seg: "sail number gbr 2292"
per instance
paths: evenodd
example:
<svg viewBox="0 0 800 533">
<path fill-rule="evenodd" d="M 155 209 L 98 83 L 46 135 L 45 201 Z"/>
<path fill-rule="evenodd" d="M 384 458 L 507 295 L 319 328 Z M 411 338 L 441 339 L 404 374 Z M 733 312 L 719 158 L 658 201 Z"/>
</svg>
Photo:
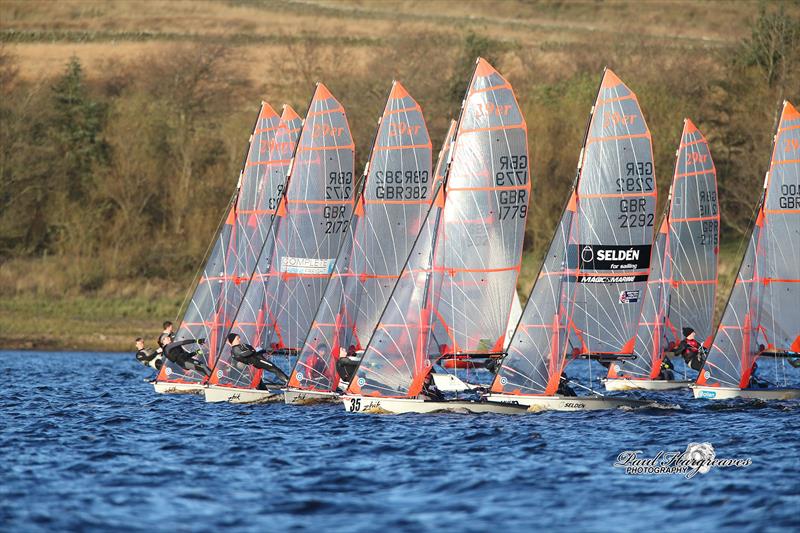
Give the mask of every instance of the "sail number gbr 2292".
<svg viewBox="0 0 800 533">
<path fill-rule="evenodd" d="M 528 184 L 528 157 L 524 155 L 504 155 L 499 158 L 499 168 L 495 175 L 495 187 L 514 187 Z M 526 217 L 528 208 L 528 191 L 517 189 L 502 189 L 496 192 L 499 204 L 498 219 L 502 220 Z"/>
</svg>

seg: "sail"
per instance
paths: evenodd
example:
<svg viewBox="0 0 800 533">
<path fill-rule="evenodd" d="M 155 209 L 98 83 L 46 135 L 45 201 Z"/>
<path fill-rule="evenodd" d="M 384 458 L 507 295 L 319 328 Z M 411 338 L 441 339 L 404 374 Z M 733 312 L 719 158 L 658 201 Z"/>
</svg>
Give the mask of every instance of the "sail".
<svg viewBox="0 0 800 533">
<path fill-rule="evenodd" d="M 510 85 L 484 59 L 479 59 L 463 104 L 445 180 L 447 191 L 439 187 L 416 242 L 366 349 L 358 370 L 348 389 L 348 393 L 394 397 L 415 397 L 421 392 L 423 381 L 441 352 L 485 352 L 502 348 L 521 257 L 522 237 L 530 192 L 526 126 Z"/>
<path fill-rule="evenodd" d="M 651 138 L 635 94 L 610 70 L 606 69 L 594 108 L 584 148 L 577 190 L 577 210 L 570 242 L 577 262 L 577 273 L 569 279 L 574 285 L 573 333 L 570 350 L 588 354 L 623 354 L 632 352 L 649 269 L 654 222 L 656 195 Z"/>
<path fill-rule="evenodd" d="M 699 341 L 709 346 L 713 333 L 713 316 L 716 294 L 719 245 L 719 227 L 720 219 L 717 192 L 716 172 L 708 144 L 700 132 L 688 118 L 685 122 L 673 183 L 669 220 L 669 259 L 671 263 L 670 289 L 667 301 L 667 310 L 665 334 L 668 342 L 676 343 L 681 340 L 683 327 L 693 328 Z"/>
<path fill-rule="evenodd" d="M 254 299 L 254 295 L 263 296 L 256 290 L 262 287 L 266 279 L 257 267 L 274 250 L 277 228 L 281 220 L 280 213 L 281 202 L 289 187 L 288 174 L 291 160 L 299 135 L 302 120 L 291 107 L 285 105 L 274 139 L 261 147 L 269 155 L 260 167 L 281 185 L 273 188 L 272 193 L 262 199 L 260 208 L 270 219 L 262 218 L 259 224 L 263 237 L 260 245 L 256 252 L 256 262 L 250 270 L 250 278 L 241 284 L 245 291 L 235 314 L 226 326 L 225 333 L 235 324 L 239 333 L 246 339 L 257 338 L 263 300 Z M 222 344 L 210 382 L 216 384 L 229 381 L 232 375 L 235 381 L 251 381 L 254 377 L 250 367 L 231 367 L 230 362 L 230 351 L 226 344 Z"/>
<path fill-rule="evenodd" d="M 514 331 L 522 316 L 522 308 L 519 296 L 516 290 L 513 295 L 512 305 L 507 325 L 504 346 L 507 349 L 510 344 Z"/>
<path fill-rule="evenodd" d="M 343 238 L 346 234 L 353 208 L 354 186 L 354 147 L 344 109 L 323 84 L 318 84 L 310 104 L 290 166 L 288 186 L 278 208 L 274 230 L 274 246 L 262 254 L 231 331 L 240 335 L 244 342 L 275 352 L 292 354 L 301 348 L 333 267 Z M 257 387 L 262 373 L 251 367 L 232 361 L 227 347 L 222 352 L 213 383 L 224 386 Z M 288 361 L 278 361 L 273 357 L 273 362 L 289 370 Z"/>
<path fill-rule="evenodd" d="M 243 296 L 244 289 L 253 269 L 266 234 L 264 228 L 268 225 L 274 211 L 276 199 L 280 196 L 285 183 L 285 175 L 273 173 L 271 165 L 274 157 L 289 157 L 273 153 L 271 147 L 275 141 L 280 118 L 267 103 L 262 103 L 250 142 L 244 166 L 240 174 L 235 196 L 176 335 L 176 340 L 206 338 L 207 342 L 201 346 L 196 357 L 211 367 L 224 343 L 224 335 Z M 193 370 L 186 370 L 166 359 L 157 381 L 173 381 L 195 383 L 203 381 L 205 375 Z"/>
<path fill-rule="evenodd" d="M 502 352 L 519 270 L 530 194 L 529 165 L 526 124 L 510 84 L 485 60 L 479 58 L 465 98 L 446 186 L 446 200 L 434 256 L 434 268 L 443 272 L 433 287 L 437 343 L 443 353 L 483 353 Z"/>
<path fill-rule="evenodd" d="M 394 82 L 378 127 L 357 206 L 321 302 L 290 379 L 290 387 L 330 391 L 336 388 L 338 381 L 335 365 L 341 350 L 360 349 L 366 345 L 403 267 L 432 199 L 431 143 L 421 108 L 399 82 Z"/>
<path fill-rule="evenodd" d="M 555 394 L 566 360 L 566 347 L 568 338 L 570 290 L 575 284 L 566 283 L 569 274 L 568 265 L 569 236 L 576 210 L 576 202 L 574 194 L 563 213 L 525 307 L 502 364 L 492 384 L 491 390 L 495 393 L 549 395 Z"/>
<path fill-rule="evenodd" d="M 680 342 L 683 327 L 690 327 L 695 330 L 697 338 L 710 343 L 716 292 L 719 245 L 719 213 L 715 167 L 705 138 L 690 120 L 686 118 L 678 152 L 667 212 L 657 236 L 651 259 L 651 269 L 633 352 L 638 358 L 611 365 L 608 377 L 656 378 L 659 374 L 664 352 Z"/>
<path fill-rule="evenodd" d="M 800 299 L 800 114 L 789 102 L 785 102 L 775 138 L 770 168 L 766 176 L 764 192 L 755 226 L 729 300 L 710 349 L 706 363 L 696 383 L 702 385 L 748 388 L 753 365 L 761 351 L 792 353 L 800 352 L 800 315 L 797 311 L 797 303 Z"/>
</svg>

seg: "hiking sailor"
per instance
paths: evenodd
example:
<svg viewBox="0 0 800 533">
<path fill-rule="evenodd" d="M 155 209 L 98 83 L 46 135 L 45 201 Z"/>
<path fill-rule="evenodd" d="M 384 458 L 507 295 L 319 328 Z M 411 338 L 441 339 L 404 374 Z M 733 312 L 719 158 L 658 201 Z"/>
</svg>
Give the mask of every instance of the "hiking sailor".
<svg viewBox="0 0 800 533">
<path fill-rule="evenodd" d="M 696 339 L 695 331 L 690 327 L 684 327 L 682 331 L 684 338 L 673 351 L 677 356 L 682 356 L 687 366 L 697 371 L 701 370 L 705 361 L 705 354 L 700 344 Z"/>
<path fill-rule="evenodd" d="M 161 354 L 153 350 L 145 349 L 144 341 L 142 337 L 137 337 L 135 340 L 135 345 L 137 349 L 135 356 L 138 361 L 143 365 L 152 368 L 157 371 L 161 369 L 163 362 Z"/>
<path fill-rule="evenodd" d="M 234 360 L 240 363 L 253 366 L 260 369 L 268 371 L 280 379 L 284 384 L 288 382 L 289 377 L 283 370 L 273 363 L 262 357 L 266 352 L 266 350 L 257 350 L 252 346 L 246 343 L 242 343 L 239 335 L 235 333 L 230 333 L 227 337 L 227 342 L 231 347 L 231 355 Z"/>
<path fill-rule="evenodd" d="M 173 323 L 170 321 L 165 321 L 162 326 L 164 331 L 159 335 L 158 340 L 159 349 L 163 350 L 166 345 L 170 344 L 174 340 L 174 336 Z"/>
<path fill-rule="evenodd" d="M 205 339 L 186 339 L 178 341 L 171 341 L 163 347 L 163 352 L 168 360 L 176 364 L 185 370 L 194 370 L 208 376 L 212 375 L 210 369 L 202 362 L 193 357 L 198 353 L 195 351 L 190 351 L 185 348 L 186 345 L 195 344 L 201 345 L 205 343 Z"/>
</svg>

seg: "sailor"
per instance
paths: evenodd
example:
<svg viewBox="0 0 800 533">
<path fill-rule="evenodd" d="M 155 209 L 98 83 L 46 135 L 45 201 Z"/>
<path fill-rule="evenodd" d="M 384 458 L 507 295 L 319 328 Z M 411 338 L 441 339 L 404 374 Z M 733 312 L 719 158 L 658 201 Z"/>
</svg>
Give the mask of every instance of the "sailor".
<svg viewBox="0 0 800 533">
<path fill-rule="evenodd" d="M 682 331 L 684 338 L 675 349 L 674 352 L 677 355 L 682 356 L 687 366 L 697 371 L 701 370 L 705 361 L 705 354 L 701 353 L 701 345 L 696 339 L 695 331 L 690 327 L 684 327 Z"/>
<path fill-rule="evenodd" d="M 174 341 L 170 342 L 163 347 L 163 352 L 168 360 L 176 364 L 185 370 L 194 370 L 208 376 L 212 375 L 210 369 L 202 362 L 194 358 L 197 352 L 187 350 L 184 346 L 197 343 L 196 344 L 201 345 L 205 343 L 205 339 L 202 338 L 198 339 L 186 339 L 179 341 Z"/>
<path fill-rule="evenodd" d="M 435 384 L 432 377 L 432 373 L 430 370 L 424 379 L 421 392 L 419 396 L 419 399 L 435 401 L 444 401 L 445 397 Z"/>
<path fill-rule="evenodd" d="M 556 393 L 557 395 L 571 397 L 576 397 L 577 395 L 573 388 L 569 384 L 569 378 L 563 371 L 560 377 L 559 384 Z"/>
<path fill-rule="evenodd" d="M 352 378 L 359 365 L 359 360 L 355 345 L 350 345 L 345 355 L 338 358 L 336 364 L 336 369 L 338 374 L 343 381 L 349 382 Z"/>
<path fill-rule="evenodd" d="M 145 366 L 150 367 L 157 371 L 160 370 L 163 365 L 161 354 L 153 350 L 145 349 L 144 341 L 142 337 L 138 337 L 135 341 L 135 345 L 137 349 L 135 356 L 138 361 Z"/>
<path fill-rule="evenodd" d="M 752 366 L 750 378 L 748 388 L 766 388 L 770 385 L 768 382 L 762 379 L 757 376 L 758 367 L 756 362 L 754 361 Z"/>
<path fill-rule="evenodd" d="M 281 369 L 276 365 L 263 357 L 267 350 L 257 350 L 252 346 L 246 343 L 242 343 L 239 335 L 235 333 L 230 333 L 227 337 L 227 342 L 231 348 L 231 355 L 234 360 L 240 363 L 253 366 L 260 369 L 268 371 L 280 379 L 284 384 L 288 382 L 289 376 Z"/>
<path fill-rule="evenodd" d="M 173 342 L 174 338 L 173 323 L 170 321 L 165 321 L 163 324 L 163 332 L 159 335 L 158 340 L 159 349 L 163 350 L 166 345 Z"/>
<path fill-rule="evenodd" d="M 661 362 L 660 369 L 659 373 L 656 379 L 661 380 L 665 380 L 670 381 L 674 379 L 674 367 L 670 359 L 665 355 L 664 355 Z"/>
</svg>

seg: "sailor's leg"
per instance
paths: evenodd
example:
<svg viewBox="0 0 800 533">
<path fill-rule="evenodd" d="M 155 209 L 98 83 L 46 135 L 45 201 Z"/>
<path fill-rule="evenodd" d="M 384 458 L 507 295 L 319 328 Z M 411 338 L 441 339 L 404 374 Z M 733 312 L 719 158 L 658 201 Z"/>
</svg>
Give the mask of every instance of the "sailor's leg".
<svg viewBox="0 0 800 533">
<path fill-rule="evenodd" d="M 289 376 L 281 369 L 276 365 L 271 362 L 262 359 L 258 359 L 252 365 L 256 367 L 269 372 L 273 374 L 284 382 L 289 382 Z"/>
</svg>

